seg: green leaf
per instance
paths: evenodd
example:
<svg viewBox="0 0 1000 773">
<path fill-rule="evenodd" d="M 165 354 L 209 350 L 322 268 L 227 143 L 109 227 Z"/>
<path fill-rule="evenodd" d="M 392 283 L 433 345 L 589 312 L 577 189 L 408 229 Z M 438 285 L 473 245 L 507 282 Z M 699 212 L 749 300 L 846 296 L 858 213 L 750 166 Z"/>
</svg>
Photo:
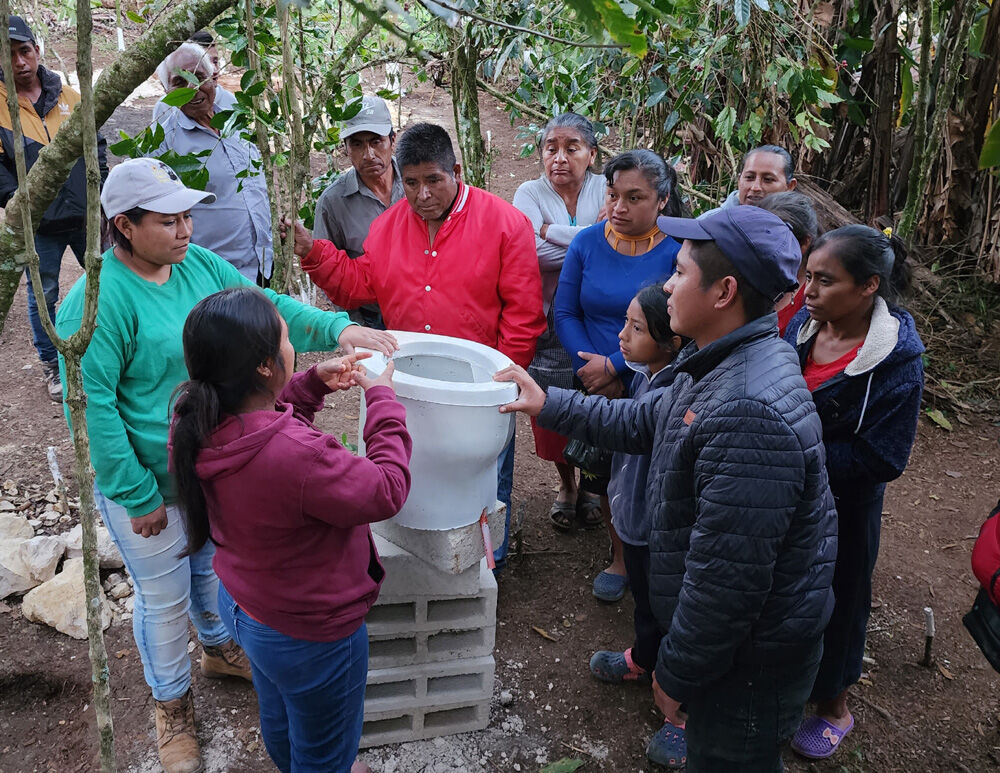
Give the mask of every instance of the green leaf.
<svg viewBox="0 0 1000 773">
<path fill-rule="evenodd" d="M 986 135 L 979 161 L 979 169 L 985 169 L 1000 166 L 1000 120 L 996 120 L 991 126 Z"/>
<path fill-rule="evenodd" d="M 134 139 L 125 135 L 121 140 L 108 146 L 108 148 L 114 155 L 122 157 L 133 157 L 132 154 L 136 147 L 136 143 Z"/>
<path fill-rule="evenodd" d="M 247 95 L 251 97 L 255 97 L 263 92 L 266 86 L 265 81 L 257 81 L 248 88 L 244 90 Z"/>
<path fill-rule="evenodd" d="M 538 772 L 540 773 L 572 773 L 584 765 L 584 760 L 576 758 L 563 758 L 547 765 Z"/>
<path fill-rule="evenodd" d="M 603 30 L 616 42 L 620 44 L 637 57 L 645 56 L 647 49 L 647 37 L 639 31 L 633 18 L 627 15 L 617 0 L 567 0 L 567 4 L 575 10 L 584 24 L 594 34 L 599 36 Z"/>
<path fill-rule="evenodd" d="M 626 78 L 632 76 L 640 67 L 642 63 L 642 60 L 638 58 L 633 58 L 621 69 L 621 77 Z"/>
<path fill-rule="evenodd" d="M 734 14 L 740 27 L 743 27 L 747 25 L 750 19 L 751 7 L 751 0 L 733 0 L 733 8 Z"/>
<path fill-rule="evenodd" d="M 935 424 L 948 431 L 952 431 L 953 427 L 951 423 L 943 414 L 939 409 L 927 409 L 926 414 Z"/>
<path fill-rule="evenodd" d="M 140 15 L 134 11 L 128 10 L 126 13 L 126 17 L 133 22 L 137 24 L 145 24 L 146 20 Z"/>
<path fill-rule="evenodd" d="M 899 115 L 899 123 L 901 126 L 911 105 L 914 92 L 914 86 L 911 68 L 904 62 L 900 69 L 901 79 L 901 91 Z"/>
<path fill-rule="evenodd" d="M 257 78 L 256 72 L 252 70 L 247 70 L 241 78 L 240 85 L 240 90 L 245 91 L 254 83 Z"/>
<path fill-rule="evenodd" d="M 170 106 L 179 107 L 186 104 L 192 100 L 198 89 L 187 87 L 182 87 L 173 90 L 166 95 L 163 99 L 163 103 Z"/>
</svg>

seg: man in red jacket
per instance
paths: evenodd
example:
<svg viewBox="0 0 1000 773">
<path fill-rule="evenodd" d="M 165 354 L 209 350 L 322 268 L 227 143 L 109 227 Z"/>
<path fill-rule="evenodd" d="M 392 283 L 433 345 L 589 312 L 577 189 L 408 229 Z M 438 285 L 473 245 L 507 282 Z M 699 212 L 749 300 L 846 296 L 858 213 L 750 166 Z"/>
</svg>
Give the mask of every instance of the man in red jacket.
<svg viewBox="0 0 1000 773">
<path fill-rule="evenodd" d="M 372 301 L 380 305 L 387 329 L 433 333 L 469 339 L 498 349 L 524 368 L 532 361 L 537 339 L 546 329 L 533 227 L 527 217 L 497 196 L 463 183 L 450 138 L 442 127 L 422 122 L 407 129 L 397 142 L 396 153 L 406 200 L 395 203 L 372 223 L 362 254 L 354 260 L 327 240 L 313 239 L 305 228 L 296 223 L 294 248 L 303 268 L 336 305 L 349 309 Z M 507 505 L 509 520 L 514 440 L 499 459 L 498 498 Z M 506 556 L 507 534 L 495 554 L 500 567 Z"/>
</svg>

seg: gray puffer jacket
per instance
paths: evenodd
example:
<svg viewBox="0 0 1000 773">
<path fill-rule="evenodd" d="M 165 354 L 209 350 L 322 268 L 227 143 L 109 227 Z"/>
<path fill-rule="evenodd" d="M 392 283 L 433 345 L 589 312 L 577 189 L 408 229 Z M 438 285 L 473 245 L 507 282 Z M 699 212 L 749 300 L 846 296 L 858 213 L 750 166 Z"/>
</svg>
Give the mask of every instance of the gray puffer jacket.
<svg viewBox="0 0 1000 773">
<path fill-rule="evenodd" d="M 606 448 L 633 453 L 653 452 L 645 496 L 653 524 L 650 539 L 650 596 L 654 614 L 668 634 L 662 639 L 655 677 L 663 691 L 683 703 L 730 671 L 735 664 L 792 663 L 818 642 L 834 605 L 831 585 L 836 554 L 836 515 L 826 475 L 821 425 L 792 347 L 777 337 L 776 315 L 770 313 L 699 350 L 693 342 L 677 357 L 673 386 L 636 400 L 591 399 L 565 390 L 551 389 L 537 423 Z M 585 424 L 569 418 L 581 415 L 581 401 L 588 400 Z"/>
</svg>

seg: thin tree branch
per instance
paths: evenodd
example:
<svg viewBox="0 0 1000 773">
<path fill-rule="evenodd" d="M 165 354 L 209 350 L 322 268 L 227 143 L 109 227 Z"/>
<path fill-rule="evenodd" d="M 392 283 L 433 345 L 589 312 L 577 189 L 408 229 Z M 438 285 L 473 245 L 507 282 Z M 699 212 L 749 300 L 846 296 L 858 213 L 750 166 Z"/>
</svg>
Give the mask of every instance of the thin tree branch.
<svg viewBox="0 0 1000 773">
<path fill-rule="evenodd" d="M 486 17 L 471 11 L 451 5 L 443 0 L 434 0 L 435 4 L 462 16 L 467 17 L 486 24 L 521 33 L 553 42 L 578 48 L 613 49 L 622 49 L 626 47 L 618 44 L 606 44 L 576 41 L 562 38 L 530 28 L 510 24 Z"/>
</svg>

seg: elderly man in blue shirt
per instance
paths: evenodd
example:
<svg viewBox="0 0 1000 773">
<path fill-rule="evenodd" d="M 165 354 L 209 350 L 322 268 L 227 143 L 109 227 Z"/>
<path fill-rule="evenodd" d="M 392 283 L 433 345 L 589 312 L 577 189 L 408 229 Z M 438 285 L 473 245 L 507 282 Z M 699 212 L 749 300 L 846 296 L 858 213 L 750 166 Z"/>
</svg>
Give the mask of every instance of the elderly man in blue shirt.
<svg viewBox="0 0 1000 773">
<path fill-rule="evenodd" d="M 192 242 L 214 252 L 237 268 L 246 278 L 263 286 L 267 285 L 272 269 L 272 242 L 270 206 L 265 179 L 259 167 L 260 155 L 256 146 L 240 137 L 238 133 L 224 134 L 211 126 L 212 116 L 228 107 L 220 102 L 214 77 L 215 69 L 206 50 L 199 45 L 187 41 L 164 59 L 156 72 L 167 92 L 190 85 L 184 74 L 193 73 L 201 84 L 192 99 L 177 110 L 168 111 L 157 119 L 164 131 L 164 142 L 153 155 L 161 155 L 170 149 L 180 155 L 209 151 L 202 159 L 210 175 L 206 189 L 216 195 L 215 203 L 196 205 L 191 211 L 194 226 Z"/>
</svg>

